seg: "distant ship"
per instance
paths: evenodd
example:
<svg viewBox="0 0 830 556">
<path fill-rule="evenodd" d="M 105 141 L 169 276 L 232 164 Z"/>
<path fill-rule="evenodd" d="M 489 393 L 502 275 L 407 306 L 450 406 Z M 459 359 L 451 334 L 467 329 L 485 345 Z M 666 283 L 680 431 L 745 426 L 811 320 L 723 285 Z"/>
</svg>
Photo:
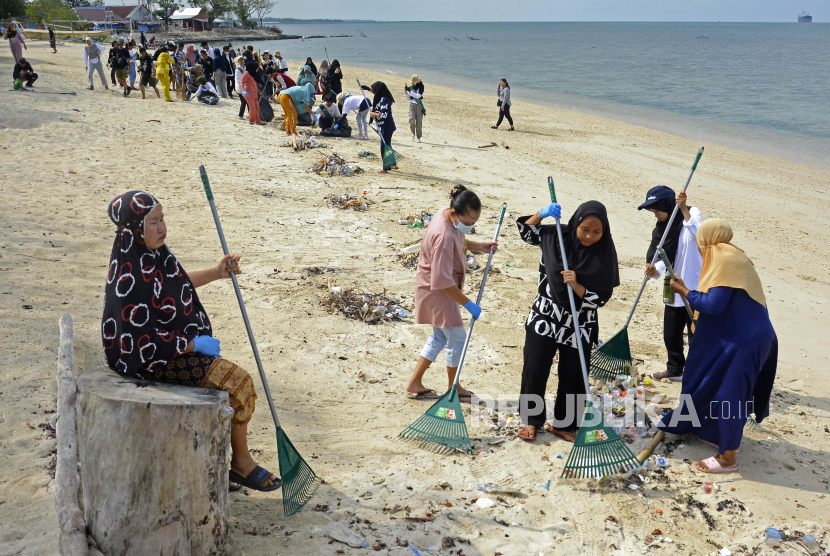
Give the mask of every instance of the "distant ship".
<svg viewBox="0 0 830 556">
<path fill-rule="evenodd" d="M 810 15 L 805 11 L 803 11 L 798 17 L 798 22 L 801 23 L 811 23 L 812 21 L 812 16 Z"/>
</svg>

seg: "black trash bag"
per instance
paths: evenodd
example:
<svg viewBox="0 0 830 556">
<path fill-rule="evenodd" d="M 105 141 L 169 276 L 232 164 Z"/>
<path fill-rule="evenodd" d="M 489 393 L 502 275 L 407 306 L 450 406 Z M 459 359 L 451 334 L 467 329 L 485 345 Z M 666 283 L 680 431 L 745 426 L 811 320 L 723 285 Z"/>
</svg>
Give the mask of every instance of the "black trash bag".
<svg viewBox="0 0 830 556">
<path fill-rule="evenodd" d="M 297 121 L 297 126 L 312 126 L 312 119 L 309 113 L 298 114 Z"/>
<path fill-rule="evenodd" d="M 318 125 L 321 130 L 329 128 L 334 124 L 334 118 L 330 114 L 324 113 L 319 117 L 318 121 Z"/>
<path fill-rule="evenodd" d="M 219 97 L 208 91 L 204 91 L 199 95 L 198 100 L 200 102 L 212 106 L 217 104 L 219 100 Z"/>
<path fill-rule="evenodd" d="M 329 128 L 321 130 L 319 134 L 320 136 L 337 137 L 351 137 L 352 131 L 351 127 L 347 124 L 343 123 L 338 129 Z"/>
<path fill-rule="evenodd" d="M 260 118 L 262 122 L 271 122 L 274 118 L 274 112 L 272 107 L 268 99 L 263 95 L 259 100 L 259 104 Z"/>
</svg>

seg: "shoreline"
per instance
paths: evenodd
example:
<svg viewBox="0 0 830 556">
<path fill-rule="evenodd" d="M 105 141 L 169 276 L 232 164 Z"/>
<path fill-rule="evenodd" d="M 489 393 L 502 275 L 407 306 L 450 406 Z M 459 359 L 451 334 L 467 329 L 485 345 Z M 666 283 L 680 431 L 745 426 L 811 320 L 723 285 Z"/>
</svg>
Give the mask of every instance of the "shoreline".
<svg viewBox="0 0 830 556">
<path fill-rule="evenodd" d="M 240 283 L 279 417 L 300 453 L 325 482 L 298 517 L 283 518 L 281 493 L 232 494 L 228 554 L 259 556 L 331 553 L 344 547 L 326 536 L 327 523 L 360 524 L 362 536 L 383 555 L 413 554 L 402 543 L 435 548 L 446 536 L 465 554 L 612 553 L 611 544 L 646 553 L 658 528 L 684 553 L 707 554 L 722 546 L 737 554 L 759 543 L 765 528 L 790 526 L 814 535 L 824 547 L 830 537 L 827 452 L 830 448 L 830 388 L 825 377 L 830 358 L 823 346 L 830 333 L 830 265 L 823 256 L 830 241 L 830 217 L 815 206 L 828 198 L 830 171 L 708 143 L 689 190 L 689 204 L 733 224 L 736 244 L 749 254 L 759 272 L 781 348 L 770 419 L 744 431 L 740 473 L 710 494 L 696 486 L 703 480 L 683 462 L 712 456 L 712 450 L 691 438 L 672 439 L 666 480 L 652 480 L 636 492 L 622 484 L 559 480 L 570 445 L 544 434 L 533 444 L 514 439 L 515 424 L 498 429 L 470 419 L 469 430 L 479 451 L 472 457 L 431 453 L 396 437 L 430 406 L 405 399 L 402 393 L 430 327 L 408 323 L 372 326 L 330 310 L 326 300 L 333 285 L 387 293 L 411 305 L 415 272 L 401 264 L 397 251 L 423 238 L 423 230 L 397 224 L 403 216 L 447 206 L 447 194 L 456 183 L 475 189 L 484 204 L 476 239 L 492 237 L 499 207 L 506 201 L 509 208 L 464 369 L 463 385 L 481 395 L 516 401 L 519 392 L 525 320 L 537 291 L 539 250 L 519 239 L 513 220 L 548 203 L 547 176 L 553 176 L 565 216 L 589 198 L 606 204 L 618 255 L 621 284 L 599 314 L 600 338 L 607 339 L 623 325 L 638 290 L 654 218 L 637 209 L 649 187 L 662 183 L 680 189 L 701 142 L 609 119 L 515 101 L 516 113 L 536 116 L 516 123 L 518 131 L 490 130 L 497 111 L 492 96 L 428 84 L 423 143 L 411 142 L 402 97 L 392 107 L 398 128 L 392 146 L 405 156 L 399 170 L 380 176 L 380 160 L 359 158 L 358 151 L 378 151 L 378 140 L 318 138 L 328 147 L 301 151 L 281 147 L 287 136 L 273 125 L 255 127 L 237 119 L 238 100 L 222 100 L 215 106 L 161 100 L 150 90 L 147 100 L 99 89 L 87 91 L 80 45 L 59 46 L 57 55 L 39 41 L 25 53 L 39 75 L 36 91 L 77 91 L 77 96 L 1 91 L 0 138 L 10 210 L 0 211 L 0 328 L 5 357 L 0 362 L 1 475 L 0 544 L 10 554 L 36 556 L 58 552 L 58 530 L 51 484 L 53 439 L 42 433 L 55 408 L 58 317 L 71 312 L 75 322 L 75 371 L 78 376 L 102 366 L 101 305 L 115 228 L 107 216 L 107 203 L 128 189 L 144 189 L 163 202 L 169 245 L 187 272 L 214 266 L 222 253 L 197 168 L 205 164 L 230 250 L 242 256 Z M 198 289 L 225 357 L 246 369 L 263 392 L 231 284 L 221 281 Z M 631 348 L 643 374 L 664 369 L 662 288 L 651 283 L 630 326 Z M 259 464 L 273 471 L 279 463 L 270 416 L 262 394 L 249 427 L 250 445 Z M 365 170 L 354 177 L 322 177 L 307 170 L 333 150 Z M 503 496 L 491 510 L 475 505 L 476 484 L 490 482 L 518 488 L 522 497 Z M 363 192 L 376 201 L 365 211 L 341 210 L 324 199 Z M 343 65 L 348 83 L 388 79 L 387 75 Z M 444 391 L 447 382 L 442 364 L 425 374 L 426 387 Z M 682 386 L 674 383 L 655 386 L 675 401 Z M 481 273 L 468 276 L 465 293 L 477 291 Z M 0 66 L 9 67 L 10 51 L 0 51 Z M 555 391 L 557 373 L 552 373 L 547 396 Z M 403 87 L 396 79 L 389 88 L 396 95 Z"/>
</svg>

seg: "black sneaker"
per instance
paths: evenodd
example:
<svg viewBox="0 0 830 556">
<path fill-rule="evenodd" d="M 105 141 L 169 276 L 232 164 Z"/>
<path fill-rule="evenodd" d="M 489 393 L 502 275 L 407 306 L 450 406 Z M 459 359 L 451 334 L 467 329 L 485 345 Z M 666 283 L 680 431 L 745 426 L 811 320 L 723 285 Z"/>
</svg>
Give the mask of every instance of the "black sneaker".
<svg viewBox="0 0 830 556">
<path fill-rule="evenodd" d="M 126 97 L 128 94 L 127 90 L 125 88 L 122 93 L 122 96 Z"/>
<path fill-rule="evenodd" d="M 129 96 L 132 90 L 130 87 L 127 87 L 125 90 L 125 96 Z"/>
</svg>

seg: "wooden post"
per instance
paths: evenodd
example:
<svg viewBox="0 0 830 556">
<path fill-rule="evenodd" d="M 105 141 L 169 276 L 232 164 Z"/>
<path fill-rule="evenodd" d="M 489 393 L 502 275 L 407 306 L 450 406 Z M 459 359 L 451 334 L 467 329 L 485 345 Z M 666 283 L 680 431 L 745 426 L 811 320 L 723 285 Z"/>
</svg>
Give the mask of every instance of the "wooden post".
<svg viewBox="0 0 830 556">
<path fill-rule="evenodd" d="M 77 388 L 73 372 L 74 364 L 73 321 L 71 315 L 65 314 L 59 319 L 60 339 L 57 378 L 58 397 L 57 402 L 58 420 L 56 426 L 57 450 L 55 479 L 52 485 L 60 529 L 59 549 L 61 556 L 88 556 L 88 551 L 85 521 L 78 505 L 79 476 L 77 466 L 76 421 L 75 404 Z"/>
<path fill-rule="evenodd" d="M 222 390 L 190 387 L 128 379 L 106 368 L 85 373 L 78 381 L 79 401 L 79 445 L 85 514 L 89 532 L 105 556 L 151 556 L 181 554 L 220 555 L 225 553 L 230 511 L 228 486 L 230 423 L 233 412 L 228 403 L 228 393 Z"/>
</svg>

